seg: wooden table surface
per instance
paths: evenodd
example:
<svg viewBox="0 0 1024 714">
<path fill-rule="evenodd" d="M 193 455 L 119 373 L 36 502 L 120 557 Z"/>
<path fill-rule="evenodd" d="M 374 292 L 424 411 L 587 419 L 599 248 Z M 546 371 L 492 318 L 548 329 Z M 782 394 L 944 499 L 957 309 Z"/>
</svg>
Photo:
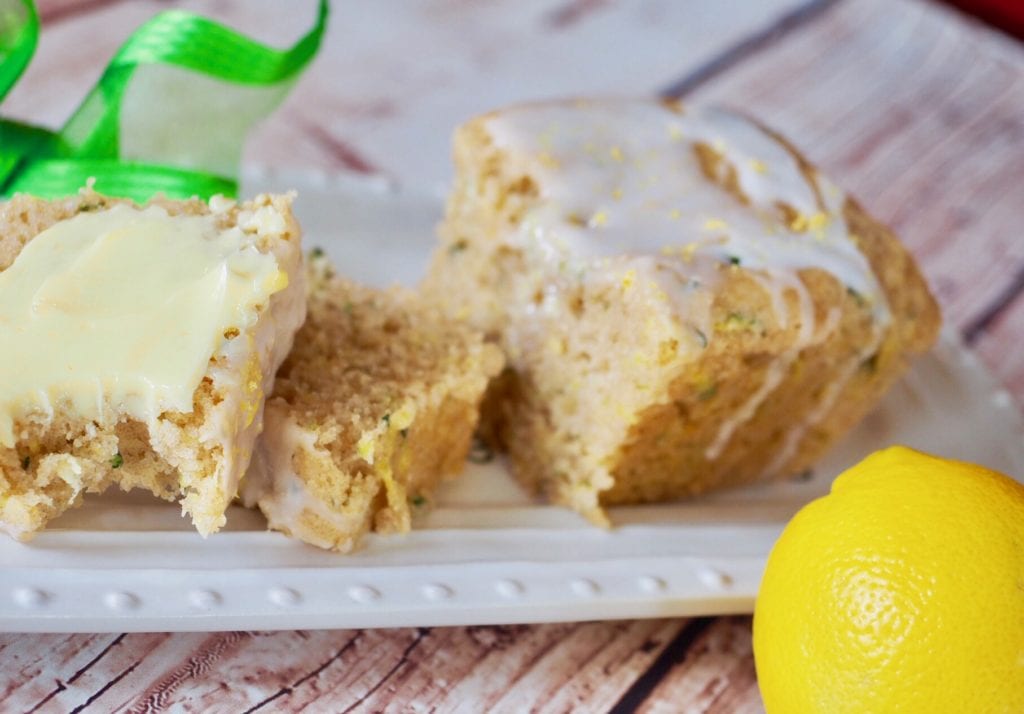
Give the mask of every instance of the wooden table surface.
<svg viewBox="0 0 1024 714">
<path fill-rule="evenodd" d="M 1024 361 L 1017 350 L 1024 328 L 1024 46 L 940 6 L 920 0 L 542 0 L 337 2 L 323 51 L 286 104 L 252 139 L 245 157 L 250 164 L 383 174 L 400 182 L 441 186 L 449 177 L 448 142 L 451 128 L 463 118 L 513 100 L 569 94 L 618 93 L 668 94 L 690 101 L 720 101 L 752 112 L 786 134 L 879 217 L 896 228 L 919 259 L 944 308 L 947 323 L 959 331 L 1018 400 L 1024 399 Z M 516 626 L 381 630 L 0 636 L 0 711 L 108 711 L 681 712 L 761 712 L 751 651 L 749 617 L 725 617 Z M 214 0 L 184 1 L 43 0 L 44 33 L 35 62 L 2 108 L 4 114 L 56 125 L 66 117 L 130 30 L 161 9 L 178 5 L 227 21 L 267 41 L 285 45 L 305 30 L 313 17 L 313 2 Z"/>
</svg>

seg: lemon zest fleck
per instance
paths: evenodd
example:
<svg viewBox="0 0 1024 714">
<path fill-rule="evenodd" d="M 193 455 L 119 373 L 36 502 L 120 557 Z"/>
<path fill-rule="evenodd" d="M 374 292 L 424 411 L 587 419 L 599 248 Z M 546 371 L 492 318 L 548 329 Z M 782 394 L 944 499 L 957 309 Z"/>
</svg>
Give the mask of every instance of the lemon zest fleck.
<svg viewBox="0 0 1024 714">
<path fill-rule="evenodd" d="M 634 286 L 636 278 L 636 273 L 635 269 L 630 269 L 623 275 L 621 283 L 624 290 L 628 290 Z"/>
</svg>

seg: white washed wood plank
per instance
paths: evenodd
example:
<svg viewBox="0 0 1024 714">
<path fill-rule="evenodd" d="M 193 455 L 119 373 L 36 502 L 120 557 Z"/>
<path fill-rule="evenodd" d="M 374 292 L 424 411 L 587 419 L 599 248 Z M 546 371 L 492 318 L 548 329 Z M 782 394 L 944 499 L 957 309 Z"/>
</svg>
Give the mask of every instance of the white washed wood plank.
<svg viewBox="0 0 1024 714">
<path fill-rule="evenodd" d="M 408 631 L 382 631 L 384 639 L 375 639 L 372 633 L 340 631 L 251 633 L 211 633 L 194 642 L 176 635 L 170 637 L 162 649 L 146 655 L 140 666 L 103 696 L 103 707 L 116 712 L 180 711 L 201 712 L 241 712 L 269 699 L 264 709 L 271 712 L 290 710 L 294 697 L 274 696 L 286 688 L 312 699 L 317 699 L 324 668 L 350 668 L 352 681 L 358 683 L 358 677 L 379 665 L 381 657 L 397 647 Z M 369 647 L 356 652 L 350 644 L 370 641 Z"/>
<path fill-rule="evenodd" d="M 638 714 L 675 714 L 681 712 L 688 714 L 757 714 L 763 711 L 754 670 L 749 618 L 718 618 L 690 647 L 685 658 L 674 666 L 638 710 Z"/>
<path fill-rule="evenodd" d="M 94 12 L 104 5 L 108 5 L 123 0 L 35 0 L 37 9 L 43 22 L 47 23 L 60 21 L 70 16 Z"/>
<path fill-rule="evenodd" d="M 16 709 L 33 706 L 52 692 L 58 679 L 63 686 L 42 711 L 67 711 L 92 699 L 92 705 L 104 711 L 131 712 L 157 711 L 240 712 L 264 702 L 264 711 L 296 711 L 309 706 L 339 711 L 354 705 L 362 710 L 459 712 L 470 711 L 563 711 L 582 706 L 604 709 L 613 704 L 681 628 L 683 620 L 642 621 L 524 626 L 348 631 L 127 635 L 74 682 L 68 680 L 81 665 L 49 650 L 54 635 L 21 639 L 37 661 L 36 669 L 22 667 L 18 674 L 32 683 L 10 693 L 4 703 Z M 116 636 L 105 636 L 88 654 L 92 657 Z M 63 638 L 69 642 L 95 636 L 77 635 Z"/>
<path fill-rule="evenodd" d="M 111 685 L 115 680 L 120 681 L 128 677 L 148 658 L 159 657 L 162 652 L 166 652 L 169 639 L 177 639 L 176 647 L 196 647 L 199 638 L 194 635 L 186 635 L 179 638 L 166 633 L 148 633 L 132 635 L 108 636 L 113 640 L 120 639 L 104 655 L 76 679 L 70 678 L 73 673 L 63 672 L 65 688 L 52 698 L 41 711 L 46 712 L 66 712 L 89 702 L 99 710 L 112 709 L 110 695 L 116 685 Z"/>
<path fill-rule="evenodd" d="M 987 330 L 981 334 L 974 347 L 982 359 L 1012 394 L 1019 408 L 1024 408 L 1024 340 L 1024 292 L 1000 313 Z"/>
<path fill-rule="evenodd" d="M 88 667 L 89 663 L 101 654 L 118 636 L 109 634 L 87 635 L 31 635 L 5 634 L 0 636 L 0 661 L 4 662 L 0 674 L 0 701 L 20 702 L 19 706 L 27 709 L 61 689 L 81 670 Z"/>
<path fill-rule="evenodd" d="M 769 48 L 695 92 L 692 100 L 726 102 L 753 113 L 788 136 L 840 183 L 862 199 L 871 212 L 895 228 L 922 262 L 951 323 L 962 327 L 999 295 L 1024 261 L 1024 243 L 1018 235 L 1024 204 L 1024 47 L 990 30 L 970 24 L 951 11 L 917 0 L 859 0 L 839 4 L 785 41 Z"/>
<path fill-rule="evenodd" d="M 299 87 L 280 116 L 273 119 L 261 135 L 266 142 L 250 154 L 251 161 L 278 164 L 322 160 L 319 154 L 292 156 L 289 141 L 294 125 L 313 124 L 351 147 L 380 170 L 409 182 L 433 183 L 447 179 L 451 128 L 471 115 L 515 101 L 568 94 L 623 92 L 651 92 L 796 4 L 783 1 L 703 0 L 681 3 L 670 0 L 646 0 L 624 3 L 589 3 L 594 9 L 570 26 L 555 28 L 550 17 L 567 2 L 546 0 L 504 1 L 487 3 L 433 3 L 425 15 L 399 3 L 378 3 L 354 20 L 346 40 L 327 47 L 323 61 L 311 70 L 311 81 Z M 328 110 L 310 115 L 309 105 Z"/>
<path fill-rule="evenodd" d="M 439 711 L 470 712 L 474 701 L 487 702 L 490 712 L 534 712 L 607 711 L 647 668 L 685 624 L 685 620 L 656 620 L 591 623 L 583 623 L 571 634 L 531 659 L 527 667 L 520 666 L 514 677 L 507 681 L 495 680 L 493 675 L 499 662 L 484 662 L 455 688 Z M 504 660 L 504 653 L 498 651 L 489 657 Z M 489 696 L 474 697 L 474 689 Z"/>
</svg>

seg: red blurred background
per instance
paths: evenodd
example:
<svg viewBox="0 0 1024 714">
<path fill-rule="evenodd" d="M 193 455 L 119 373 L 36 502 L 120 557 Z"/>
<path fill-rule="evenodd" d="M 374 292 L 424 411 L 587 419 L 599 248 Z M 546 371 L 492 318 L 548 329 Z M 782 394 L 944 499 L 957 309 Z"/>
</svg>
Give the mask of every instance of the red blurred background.
<svg viewBox="0 0 1024 714">
<path fill-rule="evenodd" d="M 1024 40 L 1024 0 L 944 0 L 949 4 L 967 13 L 974 15 L 986 22 L 1003 30 L 1019 39 Z"/>
</svg>

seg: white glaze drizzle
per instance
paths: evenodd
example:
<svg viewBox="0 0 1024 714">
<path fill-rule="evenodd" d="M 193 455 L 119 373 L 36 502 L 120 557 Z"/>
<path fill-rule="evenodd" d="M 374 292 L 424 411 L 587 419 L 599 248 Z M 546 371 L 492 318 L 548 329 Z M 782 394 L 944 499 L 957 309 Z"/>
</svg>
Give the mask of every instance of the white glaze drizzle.
<svg viewBox="0 0 1024 714">
<path fill-rule="evenodd" d="M 304 513 L 310 512 L 343 533 L 358 530 L 358 524 L 352 524 L 352 517 L 336 512 L 309 491 L 304 479 L 294 469 L 294 458 L 301 451 L 312 453 L 318 452 L 315 434 L 302 428 L 289 417 L 287 404 L 272 401 L 266 405 L 264 430 L 257 444 L 250 467 L 243 482 L 241 497 L 247 507 L 259 506 L 272 529 L 284 531 L 321 547 L 332 547 L 339 545 L 306 527 L 301 520 Z"/>
<path fill-rule="evenodd" d="M 797 350 L 789 350 L 774 361 L 769 367 L 761 384 L 746 402 L 734 413 L 733 417 L 724 421 L 714 439 L 704 452 L 709 461 L 716 459 L 722 452 L 732 436 L 739 427 L 753 417 L 757 410 L 781 382 L 798 355 Z"/>
<path fill-rule="evenodd" d="M 647 100 L 598 100 L 525 105 L 508 109 L 485 120 L 493 144 L 504 152 L 511 176 L 517 171 L 534 178 L 542 200 L 500 239 L 525 253 L 531 265 L 540 265 L 547 276 L 545 298 L 538 308 L 525 301 L 524 318 L 508 330 L 513 365 L 521 344 L 533 339 L 528 312 L 541 310 L 555 316 L 560 309 L 560 285 L 570 280 L 609 281 L 631 271 L 663 288 L 681 321 L 696 326 L 710 338 L 708 292 L 720 280 L 722 263 L 739 263 L 767 291 L 780 327 L 799 324 L 796 343 L 771 366 L 761 386 L 722 427 L 705 454 L 716 459 L 741 424 L 750 419 L 778 385 L 802 349 L 825 338 L 836 328 L 834 319 L 817 326 L 812 301 L 797 271 L 816 267 L 829 272 L 873 307 L 876 346 L 891 318 L 886 298 L 865 256 L 860 252 L 842 213 L 847 196 L 820 174 L 809 180 L 790 150 L 752 121 L 726 110 L 677 111 Z M 707 178 L 695 151 L 700 144 L 719 157 L 719 173 L 732 171 L 744 201 Z M 814 420 L 823 418 L 831 405 L 819 406 L 787 436 L 785 450 L 791 452 Z M 786 293 L 798 298 L 792 315 L 787 308 Z M 680 279 L 666 280 L 666 273 Z"/>
<path fill-rule="evenodd" d="M 562 103 L 530 105 L 509 109 L 487 120 L 487 128 L 496 146 L 508 151 L 507 157 L 537 179 L 544 201 L 524 218 L 521 229 L 506 239 L 531 247 L 537 254 L 567 270 L 588 266 L 594 258 L 613 256 L 664 256 L 666 248 L 692 249 L 689 273 L 710 275 L 715 264 L 736 256 L 743 267 L 782 274 L 813 267 L 824 269 L 877 305 L 879 317 L 888 312 L 874 273 L 850 235 L 841 213 L 846 196 L 821 175 L 815 180 L 822 196 L 804 175 L 792 154 L 780 143 L 746 118 L 718 109 L 678 113 L 651 101 L 596 101 L 573 105 Z M 744 205 L 704 175 L 693 151 L 695 142 L 712 147 L 737 172 L 739 186 L 751 205 Z M 780 202 L 794 208 L 808 227 L 801 231 L 784 224 L 777 206 Z"/>
<path fill-rule="evenodd" d="M 237 495 L 251 459 L 255 459 L 256 444 L 264 426 L 264 399 L 272 393 L 277 370 L 292 348 L 294 336 L 306 318 L 306 280 L 300 245 L 297 241 L 278 241 L 272 249 L 281 267 L 289 276 L 288 286 L 273 296 L 251 333 L 223 342 L 211 364 L 209 374 L 222 393 L 222 399 L 200 427 L 199 440 L 209 448 L 219 448 L 223 457 L 218 469 L 219 490 L 228 502 Z M 276 209 L 266 203 L 264 195 L 253 198 L 254 210 L 240 210 L 237 223 L 247 235 L 280 236 L 286 227 Z M 208 203 L 214 215 L 226 213 L 236 206 L 234 201 L 215 195 Z M 254 389 L 252 369 L 261 364 L 258 389 Z M 173 434 L 173 427 L 159 422 L 154 430 Z M 174 450 L 161 450 L 161 454 L 174 464 Z"/>
<path fill-rule="evenodd" d="M 808 430 L 823 420 L 831 411 L 842 391 L 867 359 L 876 354 L 884 337 L 884 331 L 876 330 L 871 342 L 853 356 L 826 387 L 816 405 L 804 417 L 801 421 L 789 429 L 781 447 L 765 470 L 765 476 L 781 475 L 781 469 L 792 458 Z"/>
</svg>

